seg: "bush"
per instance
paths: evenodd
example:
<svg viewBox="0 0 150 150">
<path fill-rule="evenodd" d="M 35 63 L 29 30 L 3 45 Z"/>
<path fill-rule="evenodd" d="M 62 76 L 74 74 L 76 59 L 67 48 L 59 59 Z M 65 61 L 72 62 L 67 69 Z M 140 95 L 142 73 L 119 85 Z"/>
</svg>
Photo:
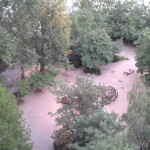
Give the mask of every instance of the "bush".
<svg viewBox="0 0 150 150">
<path fill-rule="evenodd" d="M 114 55 L 119 53 L 120 52 L 121 52 L 123 44 L 122 38 L 121 40 L 117 40 L 112 42 L 112 50 Z"/>
<path fill-rule="evenodd" d="M 5 75 L 4 77 L 1 73 L 0 76 L 0 85 L 1 83 L 2 87 L 6 87 L 6 80 Z"/>
<path fill-rule="evenodd" d="M 84 73 L 88 73 L 97 75 L 101 75 L 101 73 L 100 69 L 96 68 L 91 68 L 93 69 L 87 68 L 85 68 L 84 71 Z"/>
<path fill-rule="evenodd" d="M 150 74 L 145 74 L 141 76 L 141 80 L 146 86 L 150 86 Z"/>
<path fill-rule="evenodd" d="M 18 105 L 24 102 L 23 99 L 19 98 L 17 101 L 17 105 Z"/>
<path fill-rule="evenodd" d="M 73 65 L 71 63 L 68 59 L 65 61 L 65 76 L 67 76 L 67 71 L 71 69 Z"/>
<path fill-rule="evenodd" d="M 24 97 L 22 96 L 28 95 L 28 93 L 30 89 L 30 84 L 28 79 L 24 80 L 20 80 L 16 85 L 18 90 L 17 89 L 16 96 L 19 97 Z"/>
<path fill-rule="evenodd" d="M 8 66 L 1 58 L 0 60 L 0 73 L 5 71 L 8 67 Z"/>
<path fill-rule="evenodd" d="M 114 57 L 112 61 L 112 62 L 116 62 L 124 60 L 125 60 L 129 59 L 123 56 L 115 55 L 114 55 Z"/>
<path fill-rule="evenodd" d="M 64 145 L 58 142 L 54 141 L 53 146 L 54 150 L 64 150 Z"/>
<path fill-rule="evenodd" d="M 52 72 L 52 71 L 47 69 L 45 72 L 35 71 L 37 72 L 32 72 L 32 74 L 30 76 L 30 81 L 31 85 L 35 90 L 37 92 L 41 91 L 40 88 L 41 87 L 46 87 L 50 85 L 53 85 L 54 83 L 54 76 L 55 76 L 59 73 L 56 71 Z"/>
</svg>

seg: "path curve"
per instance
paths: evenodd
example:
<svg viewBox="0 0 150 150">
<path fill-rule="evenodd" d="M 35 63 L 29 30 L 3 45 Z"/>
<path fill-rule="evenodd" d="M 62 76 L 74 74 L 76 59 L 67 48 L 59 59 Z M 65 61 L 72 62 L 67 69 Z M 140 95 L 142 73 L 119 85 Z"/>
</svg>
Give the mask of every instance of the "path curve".
<svg viewBox="0 0 150 150">
<path fill-rule="evenodd" d="M 27 123 L 31 129 L 31 139 L 34 143 L 33 150 L 53 150 L 53 140 L 51 136 L 56 126 L 54 119 L 54 118 L 49 117 L 48 112 L 55 112 L 59 106 L 56 102 L 55 98 L 56 98 L 49 90 L 45 89 L 41 92 L 36 94 L 34 93 L 24 97 L 24 103 L 19 106 L 20 109 L 24 111 L 23 117 L 24 117 Z M 138 80 L 138 76 L 136 72 L 137 68 L 135 66 L 135 61 L 134 57 L 135 57 L 134 47 L 130 46 L 124 46 L 121 55 L 125 56 L 129 58 L 129 60 L 126 60 L 115 63 L 111 63 L 107 65 L 98 67 L 101 69 L 102 75 L 100 76 L 96 76 L 95 75 L 94 80 L 98 85 L 99 81 L 101 84 L 110 85 L 114 87 L 118 90 L 119 95 L 116 101 L 107 106 L 106 108 L 108 112 L 114 111 L 120 114 L 120 115 L 125 112 L 127 112 L 128 103 L 127 100 L 127 93 L 131 90 L 134 83 Z M 74 82 L 77 76 L 86 78 L 88 76 L 81 70 L 84 68 L 81 68 L 76 70 L 67 72 L 69 76 L 67 80 L 72 83 Z M 134 69 L 135 73 L 129 76 L 124 76 L 123 73 L 124 71 L 128 71 L 128 69 Z M 62 68 L 62 72 L 64 71 Z"/>
</svg>

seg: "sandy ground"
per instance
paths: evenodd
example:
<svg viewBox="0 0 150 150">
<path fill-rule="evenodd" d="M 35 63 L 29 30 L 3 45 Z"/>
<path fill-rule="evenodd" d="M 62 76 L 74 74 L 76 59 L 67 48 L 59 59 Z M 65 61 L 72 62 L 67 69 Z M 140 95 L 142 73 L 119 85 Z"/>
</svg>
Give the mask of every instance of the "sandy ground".
<svg viewBox="0 0 150 150">
<path fill-rule="evenodd" d="M 54 129 L 56 129 L 54 118 L 51 118 L 48 114 L 48 112 L 55 112 L 59 106 L 56 102 L 55 97 L 48 89 L 43 89 L 43 91 L 37 94 L 33 93 L 32 94 L 25 97 L 24 98 L 24 103 L 20 105 L 20 109 L 24 111 L 24 115 L 23 116 L 26 120 L 31 129 L 31 139 L 34 143 L 33 150 L 53 150 L 53 140 L 51 137 L 52 134 Z M 138 78 L 138 76 L 136 72 L 137 68 L 135 66 L 135 61 L 134 57 L 135 57 L 134 47 L 128 46 L 124 46 L 122 51 L 120 55 L 126 56 L 130 60 L 126 60 L 115 63 L 111 63 L 107 65 L 103 66 L 99 66 L 102 72 L 102 76 L 94 76 L 94 80 L 96 84 L 101 83 L 101 84 L 110 85 L 114 87 L 118 90 L 119 95 L 115 102 L 111 103 L 111 105 L 108 105 L 106 108 L 108 112 L 114 111 L 120 114 L 120 115 L 125 112 L 127 112 L 128 103 L 127 98 L 127 93 L 131 90 L 134 83 Z M 68 71 L 68 75 L 67 79 L 62 75 L 63 79 L 68 81 L 68 83 L 73 83 L 76 79 L 77 75 L 79 77 L 87 77 L 87 75 L 82 72 L 83 68 L 82 68 L 74 70 Z M 127 71 L 130 69 L 134 69 L 135 73 L 128 76 L 124 76 L 122 72 Z M 64 69 L 62 69 L 62 74 L 64 73 Z"/>
</svg>

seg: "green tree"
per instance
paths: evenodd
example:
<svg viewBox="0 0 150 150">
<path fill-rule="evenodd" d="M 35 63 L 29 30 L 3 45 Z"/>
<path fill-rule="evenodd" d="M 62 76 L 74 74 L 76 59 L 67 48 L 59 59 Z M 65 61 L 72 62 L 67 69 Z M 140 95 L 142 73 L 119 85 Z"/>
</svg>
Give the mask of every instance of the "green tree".
<svg viewBox="0 0 150 150">
<path fill-rule="evenodd" d="M 136 46 L 136 65 L 138 69 L 138 73 L 139 71 L 143 76 L 144 74 L 144 79 L 149 85 L 150 77 L 150 51 L 149 53 L 150 45 L 150 28 L 146 28 L 143 32 L 143 35 L 135 42 Z"/>
<path fill-rule="evenodd" d="M 118 120 L 117 122 L 117 115 L 114 113 L 109 114 L 103 110 L 101 104 L 101 100 L 103 97 L 101 90 L 104 88 L 101 86 L 95 85 L 93 81 L 81 78 L 77 78 L 76 82 L 72 85 L 67 85 L 63 83 L 58 86 L 54 92 L 57 96 L 57 102 L 62 104 L 61 106 L 54 115 L 57 115 L 56 120 L 57 125 L 61 127 L 54 132 L 54 138 L 56 143 L 60 143 L 63 147 L 67 146 L 74 150 L 88 150 L 103 149 L 107 150 L 112 149 L 125 150 L 130 149 L 135 150 L 134 148 L 130 148 L 130 146 L 125 142 L 125 138 L 121 134 L 124 128 Z"/>
<path fill-rule="evenodd" d="M 21 75 L 24 79 L 24 71 L 30 68 L 34 65 L 40 64 L 40 71 L 44 72 L 46 66 L 52 63 L 52 62 L 56 64 L 60 60 L 63 55 L 63 52 L 67 49 L 68 45 L 69 37 L 69 27 L 70 23 L 68 15 L 65 11 L 66 11 L 64 0 L 60 0 L 56 1 L 55 0 L 49 1 L 34 0 L 30 1 L 28 0 L 22 1 L 12 0 L 14 1 L 7 0 L 0 2 L 1 17 L 1 21 L 2 25 L 16 42 L 16 47 L 15 56 L 14 60 L 15 64 L 21 66 Z"/>
<path fill-rule="evenodd" d="M 107 20 L 106 10 L 105 8 L 105 12 L 103 9 L 105 5 L 108 8 L 106 9 L 110 8 L 109 4 L 104 5 L 105 1 L 101 3 L 98 2 L 100 1 L 95 1 L 87 0 L 89 1 L 82 0 L 78 0 L 80 1 L 76 1 L 76 6 L 78 9 L 72 12 L 70 16 L 71 16 L 72 21 L 71 32 L 71 42 L 74 46 L 75 47 L 75 51 L 79 52 L 81 56 L 81 60 L 83 65 L 91 69 L 97 66 L 98 65 L 106 64 L 112 61 L 114 55 L 120 51 L 121 51 L 121 43 L 119 46 L 119 41 L 115 42 L 112 42 L 112 41 L 108 34 L 106 30 L 107 29 L 107 25 L 106 18 Z M 112 4 L 110 1 L 110 5 Z"/>
<path fill-rule="evenodd" d="M 7 31 L 4 27 L 0 26 L 0 73 L 6 70 L 7 68 L 12 66 L 12 63 L 14 56 L 16 48 L 16 45 L 14 39 L 11 38 L 10 33 L 9 35 Z"/>
<path fill-rule="evenodd" d="M 30 1 L 30 2 L 27 0 L 23 1 L 11 0 L 13 1 L 7 0 L 6 1 L 2 1 L 0 2 L 1 12 L 2 14 L 0 20 L 1 18 L 1 24 L 5 29 L 10 36 L 15 42 L 15 49 L 11 49 L 11 52 L 14 54 L 13 63 L 15 63 L 15 65 L 19 65 L 21 68 L 21 77 L 24 78 L 25 78 L 24 72 L 25 70 L 30 68 L 35 62 L 37 58 L 37 56 L 35 52 L 33 43 L 31 39 L 32 35 L 33 36 L 35 28 L 34 29 L 35 24 L 33 21 L 33 17 L 31 17 L 33 14 L 32 8 L 34 11 L 34 7 L 33 6 L 35 5 L 34 1 Z M 9 43 L 8 39 L 6 42 Z"/>
<path fill-rule="evenodd" d="M 10 93 L 7 93 L 5 88 L 2 88 L 0 85 L 0 150 L 15 150 L 13 149 L 20 150 L 31 150 L 32 148 L 32 144 L 30 143 L 29 134 L 30 133 L 26 126 L 25 127 L 25 122 L 22 118 L 22 113 L 17 107 L 16 101 Z"/>
<path fill-rule="evenodd" d="M 119 134 L 119 132 L 121 129 L 121 125 L 120 123 L 116 121 L 117 115 L 115 114 L 109 114 L 105 112 L 100 108 L 100 109 L 95 110 L 86 114 L 78 116 L 76 116 L 75 123 L 73 123 L 73 127 L 75 128 L 74 135 L 74 141 L 71 141 L 71 144 L 69 144 L 69 148 L 71 148 L 74 150 L 96 150 L 100 149 L 105 150 L 136 150 L 136 147 L 132 146 L 128 144 L 127 143 L 123 134 Z"/>
<path fill-rule="evenodd" d="M 126 1 L 120 2 L 122 1 L 104 0 L 76 0 L 75 3 L 75 8 L 78 8 L 71 14 L 72 22 L 73 22 L 72 26 L 72 30 L 71 37 L 75 38 L 79 30 L 80 31 L 89 31 L 86 29 L 92 29 L 92 30 L 98 27 L 100 27 L 106 29 L 110 36 L 114 39 L 121 39 L 121 38 L 128 42 L 133 42 L 138 39 L 138 38 L 141 34 L 143 29 L 145 29 L 145 27 L 149 27 L 150 23 L 149 19 L 150 11 L 148 6 L 138 4 L 136 1 Z"/>
<path fill-rule="evenodd" d="M 106 31 L 107 30 L 101 29 L 96 29 L 98 30 L 94 30 L 91 32 L 81 40 L 78 46 L 79 50 L 80 49 L 82 64 L 91 69 L 97 66 L 97 65 L 101 65 L 106 64 L 112 60 L 113 58 L 112 46 L 111 39 L 108 35 Z"/>
<path fill-rule="evenodd" d="M 70 28 L 69 30 L 70 24 L 70 22 L 69 17 L 66 11 L 66 8 L 64 0 L 60 0 L 56 1 L 54 0 L 50 0 L 44 1 L 38 0 L 38 5 L 36 6 L 39 6 L 35 15 L 35 18 L 38 20 L 39 24 L 38 29 L 40 30 L 35 31 L 33 38 L 37 54 L 39 55 L 39 59 L 38 59 L 40 66 L 40 70 L 42 73 L 45 69 L 45 65 L 46 66 L 52 63 L 56 64 L 58 61 L 59 63 L 63 56 L 64 58 L 64 52 L 67 50 L 69 42 L 70 32 Z"/>
<path fill-rule="evenodd" d="M 99 28 L 99 27 L 104 28 L 105 28 L 107 24 L 105 23 L 106 19 L 106 15 L 100 10 L 102 9 L 95 9 L 99 6 L 95 6 L 93 1 L 87 0 L 89 1 L 83 0 L 75 1 L 75 5 L 77 8 L 77 10 L 76 10 L 71 13 L 70 12 L 70 17 L 72 21 L 71 30 L 71 39 L 73 43 L 73 44 L 80 40 L 80 38 L 81 38 L 93 30 Z"/>
<path fill-rule="evenodd" d="M 126 123 L 127 129 L 127 137 L 128 141 L 137 145 L 138 145 L 139 149 L 141 150 L 150 149 L 150 109 L 149 111 L 150 103 L 150 91 L 140 82 L 136 83 L 133 88 L 129 93 L 128 98 L 129 102 L 128 111 L 127 113 L 123 115 L 123 118 Z"/>
<path fill-rule="evenodd" d="M 107 21 L 107 26 L 108 26 L 107 30 L 109 34 L 110 34 L 112 38 L 117 39 L 123 38 L 125 41 L 129 42 L 133 42 L 138 39 L 138 38 L 141 34 L 143 29 L 147 26 L 149 26 L 148 15 L 149 17 L 149 9 L 148 7 L 144 5 L 140 5 L 135 1 L 123 1 L 125 2 L 117 1 L 119 2 L 115 2 L 113 6 L 108 10 Z"/>
</svg>

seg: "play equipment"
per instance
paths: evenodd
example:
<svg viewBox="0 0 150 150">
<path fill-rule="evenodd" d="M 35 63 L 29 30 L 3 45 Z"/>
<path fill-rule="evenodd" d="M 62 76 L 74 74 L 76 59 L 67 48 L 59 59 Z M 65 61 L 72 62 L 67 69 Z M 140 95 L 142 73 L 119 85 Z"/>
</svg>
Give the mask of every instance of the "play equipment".
<svg viewBox="0 0 150 150">
<path fill-rule="evenodd" d="M 104 87 L 104 88 L 101 93 L 102 93 L 102 94 L 106 99 L 110 101 L 110 102 L 115 101 L 118 96 L 118 92 L 117 91 L 114 87 L 110 86 L 108 86 Z"/>
<path fill-rule="evenodd" d="M 130 68 L 128 72 L 126 71 L 123 72 L 123 74 L 127 76 L 133 74 L 134 72 L 135 71 L 131 69 Z"/>
</svg>

